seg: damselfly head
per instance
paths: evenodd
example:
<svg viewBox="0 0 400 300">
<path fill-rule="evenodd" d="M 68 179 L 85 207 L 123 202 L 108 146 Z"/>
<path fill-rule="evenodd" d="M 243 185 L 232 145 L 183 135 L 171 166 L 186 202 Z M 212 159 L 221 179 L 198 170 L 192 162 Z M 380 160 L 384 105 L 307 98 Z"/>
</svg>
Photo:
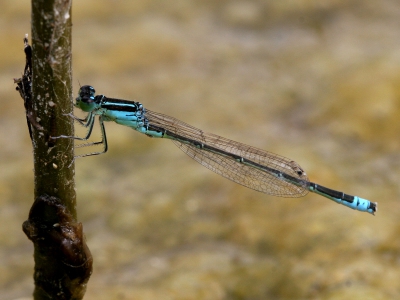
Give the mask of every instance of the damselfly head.
<svg viewBox="0 0 400 300">
<path fill-rule="evenodd" d="M 96 108 L 97 104 L 95 98 L 95 90 L 92 86 L 86 85 L 80 88 L 76 101 L 75 106 L 87 112 L 93 111 Z"/>
</svg>

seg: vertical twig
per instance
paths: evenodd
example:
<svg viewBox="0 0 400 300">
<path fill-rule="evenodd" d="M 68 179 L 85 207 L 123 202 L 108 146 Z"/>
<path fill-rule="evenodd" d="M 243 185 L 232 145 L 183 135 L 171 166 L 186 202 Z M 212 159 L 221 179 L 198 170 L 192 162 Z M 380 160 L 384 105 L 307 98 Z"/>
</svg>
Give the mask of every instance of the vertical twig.
<svg viewBox="0 0 400 300">
<path fill-rule="evenodd" d="M 76 222 L 76 198 L 74 186 L 73 140 L 68 139 L 51 140 L 51 136 L 74 135 L 72 120 L 63 115 L 72 111 L 71 38 L 71 8 L 72 0 L 32 0 L 32 51 L 27 51 L 27 39 L 25 45 L 25 50 L 27 61 L 23 77 L 16 80 L 20 94 L 24 100 L 28 125 L 34 152 L 35 201 L 29 213 L 29 219 L 23 223 L 23 230 L 34 245 L 35 270 L 34 275 L 35 284 L 34 299 L 82 299 L 92 270 L 92 258 L 89 250 L 86 246 L 81 224 Z"/>
<path fill-rule="evenodd" d="M 72 215 L 76 218 L 74 182 L 74 166 L 67 168 L 73 158 L 73 141 L 66 139 L 57 140 L 57 144 L 49 137 L 61 135 L 73 135 L 73 123 L 62 114 L 72 112 L 72 101 L 71 46 L 71 0 L 32 0 L 32 61 L 33 65 L 32 86 L 33 108 L 40 123 L 47 131 L 34 131 L 33 137 L 35 180 L 35 197 L 45 194 L 52 195 L 63 198 L 63 204 L 67 206 Z"/>
</svg>

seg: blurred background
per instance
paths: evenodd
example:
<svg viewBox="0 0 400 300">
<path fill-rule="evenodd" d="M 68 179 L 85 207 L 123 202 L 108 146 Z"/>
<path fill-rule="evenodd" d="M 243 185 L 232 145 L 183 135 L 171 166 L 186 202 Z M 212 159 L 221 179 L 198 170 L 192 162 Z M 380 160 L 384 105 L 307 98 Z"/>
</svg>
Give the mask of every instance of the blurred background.
<svg viewBox="0 0 400 300">
<path fill-rule="evenodd" d="M 146 108 L 172 116 L 204 130 L 291 158 L 300 164 L 314 182 L 380 203 L 376 216 L 352 210 L 314 194 L 292 199 L 279 198 L 252 191 L 218 176 L 189 158 L 168 140 L 151 139 L 128 128 L 106 123 L 110 151 L 102 156 L 79 159 L 76 163 L 76 184 L 78 200 L 78 220 L 82 222 L 88 245 L 94 258 L 94 270 L 84 299 L 400 299 L 400 190 L 398 184 L 400 177 L 400 2 L 396 0 L 327 0 L 323 1 L 295 0 L 268 1 L 264 0 L 174 0 L 101 1 L 87 0 L 73 2 L 73 79 L 75 96 L 81 83 L 93 85 L 99 94 L 142 102 Z M 0 158 L 0 299 L 30 299 L 33 289 L 33 246 L 20 229 L 33 201 L 33 168 L 31 148 L 22 101 L 13 84 L 13 78 L 21 76 L 24 67 L 23 36 L 30 31 L 30 2 L 26 0 L 0 0 L 1 13 Z"/>
</svg>

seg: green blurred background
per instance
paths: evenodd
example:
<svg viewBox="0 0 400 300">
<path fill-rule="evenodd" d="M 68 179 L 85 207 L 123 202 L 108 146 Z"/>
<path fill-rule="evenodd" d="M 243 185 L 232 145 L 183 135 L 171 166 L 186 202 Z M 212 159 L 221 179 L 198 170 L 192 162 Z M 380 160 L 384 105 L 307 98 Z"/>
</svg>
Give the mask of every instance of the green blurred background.
<svg viewBox="0 0 400 300">
<path fill-rule="evenodd" d="M 399 181 L 400 177 L 400 2 L 396 0 L 337 0 L 315 1 L 306 0 L 250 1 L 173 0 L 101 1 L 86 0 L 73 2 L 73 79 L 75 96 L 80 84 L 92 84 L 98 93 L 142 102 L 149 109 L 173 116 L 204 130 L 291 158 L 304 167 L 311 181 L 380 203 L 377 216 L 354 211 L 313 194 L 297 199 L 278 198 L 255 192 L 220 177 L 190 159 L 169 141 L 148 138 L 122 126 L 106 124 L 110 149 L 106 155 L 81 159 L 76 162 L 76 184 L 78 199 L 78 217 L 83 226 L 94 260 L 94 270 L 84 299 L 400 299 Z M 0 299 L 29 299 L 33 289 L 33 246 L 20 229 L 33 201 L 32 155 L 22 102 L 11 79 L 21 76 L 25 62 L 22 39 L 30 30 L 30 2 L 26 0 L 0 0 L 1 43 L 0 128 Z"/>
</svg>

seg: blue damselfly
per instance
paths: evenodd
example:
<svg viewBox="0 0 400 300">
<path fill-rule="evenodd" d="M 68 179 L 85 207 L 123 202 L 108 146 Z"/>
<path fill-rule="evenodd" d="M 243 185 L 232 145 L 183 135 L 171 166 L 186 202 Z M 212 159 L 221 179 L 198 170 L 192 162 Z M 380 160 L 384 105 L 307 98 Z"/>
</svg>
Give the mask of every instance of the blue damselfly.
<svg viewBox="0 0 400 300">
<path fill-rule="evenodd" d="M 103 151 L 85 154 L 76 157 L 96 155 L 104 153 L 108 150 L 104 121 L 112 121 L 132 128 L 139 132 L 151 137 L 171 139 L 182 151 L 198 162 L 216 173 L 244 186 L 271 195 L 283 197 L 301 197 L 311 191 L 348 207 L 373 214 L 377 211 L 377 203 L 355 196 L 349 195 L 339 191 L 333 190 L 309 181 L 307 175 L 299 165 L 294 161 L 276 154 L 268 152 L 203 131 L 172 117 L 145 109 L 141 103 L 118 99 L 109 98 L 103 95 L 95 95 L 95 89 L 91 86 L 86 85 L 81 87 L 77 98 L 75 106 L 88 113 L 85 119 L 78 118 L 72 114 L 68 114 L 88 129 L 86 137 L 60 136 L 54 138 L 69 138 L 87 141 L 91 135 L 95 119 L 98 114 L 101 129 L 102 141 L 87 145 L 103 144 Z"/>
</svg>

